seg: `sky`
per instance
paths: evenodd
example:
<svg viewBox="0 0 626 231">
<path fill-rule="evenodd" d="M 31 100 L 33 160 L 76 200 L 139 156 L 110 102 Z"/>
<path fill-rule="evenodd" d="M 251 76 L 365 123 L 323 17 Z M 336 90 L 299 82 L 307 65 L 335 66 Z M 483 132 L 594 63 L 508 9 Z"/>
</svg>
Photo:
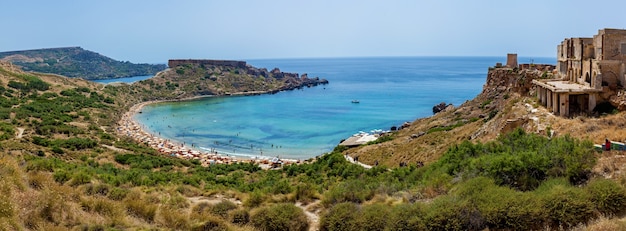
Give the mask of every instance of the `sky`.
<svg viewBox="0 0 626 231">
<path fill-rule="evenodd" d="M 567 37 L 592 37 L 602 28 L 626 29 L 626 1 L 588 1 L 527 0 L 523 1 L 468 0 L 378 0 L 317 0 L 313 1 L 295 0 L 117 0 L 95 1 L 73 0 L 3 0 L 0 16 L 2 31 L 0 35 L 0 51 L 76 46 L 119 60 L 137 63 L 166 63 L 168 59 L 182 58 L 247 60 L 252 59 L 411 56 L 505 56 L 507 52 L 526 57 L 555 57 L 557 44 Z"/>
</svg>

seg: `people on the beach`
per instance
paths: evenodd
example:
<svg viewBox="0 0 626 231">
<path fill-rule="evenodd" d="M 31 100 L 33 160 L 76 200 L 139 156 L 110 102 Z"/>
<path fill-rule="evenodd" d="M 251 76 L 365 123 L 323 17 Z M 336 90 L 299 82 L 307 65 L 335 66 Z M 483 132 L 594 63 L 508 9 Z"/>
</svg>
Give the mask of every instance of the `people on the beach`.
<svg viewBox="0 0 626 231">
<path fill-rule="evenodd" d="M 235 163 L 242 160 L 238 160 L 228 155 L 224 156 L 218 154 L 217 150 L 212 148 L 209 152 L 203 152 L 196 150 L 187 147 L 185 142 L 178 144 L 172 142 L 168 139 L 164 139 L 153 135 L 145 131 L 143 126 L 132 119 L 132 115 L 141 111 L 141 108 L 145 105 L 153 102 L 145 102 L 133 106 L 128 112 L 124 114 L 119 122 L 117 130 L 119 134 L 127 136 L 140 143 L 144 143 L 157 150 L 161 153 L 187 159 L 195 159 L 200 161 L 203 165 L 207 166 L 214 162 L 218 164 L 223 163 Z M 296 160 L 281 160 L 287 164 L 296 163 Z M 263 160 L 256 159 L 252 159 L 251 162 L 263 163 Z M 192 143 L 191 147 L 198 147 L 198 145 Z M 172 128 L 169 124 L 168 128 Z M 160 131 L 157 135 L 161 135 Z M 236 153 L 234 149 L 232 153 Z M 217 140 L 215 143 L 218 144 Z"/>
</svg>

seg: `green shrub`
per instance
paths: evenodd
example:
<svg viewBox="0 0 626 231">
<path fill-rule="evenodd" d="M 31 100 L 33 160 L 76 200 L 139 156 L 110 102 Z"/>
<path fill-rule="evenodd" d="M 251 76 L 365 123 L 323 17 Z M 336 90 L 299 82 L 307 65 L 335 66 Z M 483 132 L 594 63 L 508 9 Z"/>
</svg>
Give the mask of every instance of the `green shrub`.
<svg viewBox="0 0 626 231">
<path fill-rule="evenodd" d="M 343 202 L 348 202 L 361 203 L 370 199 L 375 195 L 373 190 L 366 185 L 362 181 L 354 179 L 356 180 L 348 180 L 341 182 L 324 193 L 322 203 L 327 206 L 330 205 Z"/>
<path fill-rule="evenodd" d="M 218 203 L 211 206 L 210 207 L 209 211 L 213 214 L 225 219 L 228 218 L 228 212 L 237 208 L 236 204 L 228 200 L 222 200 L 222 201 Z"/>
<path fill-rule="evenodd" d="M 247 224 L 250 220 L 250 216 L 248 210 L 244 209 L 236 209 L 229 212 L 229 214 L 230 222 L 234 224 L 243 225 Z"/>
<path fill-rule="evenodd" d="M 592 143 L 588 141 L 579 141 L 567 136 L 549 139 L 545 137 L 533 134 L 527 134 L 520 128 L 512 132 L 501 136 L 495 141 L 484 144 L 479 143 L 475 144 L 467 141 L 452 147 L 434 164 L 432 168 L 442 170 L 449 175 L 462 177 L 487 176 L 493 178 L 498 185 L 505 185 L 522 190 L 532 190 L 549 178 L 566 177 L 572 184 L 581 184 L 587 180 L 595 163 L 595 159 Z"/>
<path fill-rule="evenodd" d="M 385 204 L 374 204 L 368 205 L 362 207 L 357 218 L 357 225 L 360 230 L 383 230 L 389 225 L 388 220 L 389 222 L 388 216 L 391 211 L 390 206 Z"/>
<path fill-rule="evenodd" d="M 212 217 L 208 217 L 206 221 L 205 221 L 200 224 L 195 225 L 190 229 L 193 231 L 225 231 L 229 230 L 228 227 L 224 221 L 217 218 Z"/>
<path fill-rule="evenodd" d="M 359 230 L 357 221 L 359 208 L 357 204 L 352 203 L 348 202 L 339 203 L 330 208 L 326 213 L 321 216 L 320 221 L 320 231 L 340 231 Z"/>
<path fill-rule="evenodd" d="M 130 190 L 117 187 L 113 187 L 109 192 L 108 195 L 107 195 L 109 199 L 119 201 L 125 199 L 129 192 L 129 191 Z"/>
<path fill-rule="evenodd" d="M 457 201 L 454 197 L 446 196 L 440 196 L 432 202 L 425 211 L 424 217 L 424 221 L 427 230 L 480 230 L 484 229 L 484 219 L 477 210 L 476 208 L 471 208 L 466 201 Z M 473 227 L 472 224 L 478 224 Z"/>
<path fill-rule="evenodd" d="M 288 180 L 284 179 L 283 179 L 274 184 L 274 185 L 271 190 L 273 194 L 288 194 L 292 192 L 292 189 Z"/>
<path fill-rule="evenodd" d="M 78 171 L 72 175 L 72 179 L 70 183 L 70 185 L 75 186 L 84 184 L 92 182 L 91 181 L 91 175 L 83 171 Z"/>
<path fill-rule="evenodd" d="M 539 229 L 545 220 L 545 215 L 542 209 L 541 201 L 529 193 L 520 192 L 509 188 L 496 185 L 493 179 L 483 177 L 478 177 L 462 183 L 453 191 L 453 195 L 468 202 L 472 208 L 477 208 L 480 215 L 475 217 L 482 218 L 473 220 L 474 227 L 486 227 L 490 229 L 505 229 L 520 230 Z"/>
<path fill-rule="evenodd" d="M 591 197 L 591 200 L 595 206 L 598 212 L 599 212 L 605 216 L 610 217 L 621 213 L 626 210 L 626 193 L 622 187 L 613 181 L 605 179 L 594 179 L 589 183 L 585 189 Z"/>
<path fill-rule="evenodd" d="M 570 187 L 558 185 L 553 187 L 545 193 L 540 195 L 543 201 L 544 209 L 547 214 L 549 225 L 552 227 L 563 227 L 567 228 L 575 226 L 581 223 L 585 223 L 594 218 L 594 205 L 587 194 L 581 189 L 574 187 Z"/>
<path fill-rule="evenodd" d="M 390 214 L 388 217 L 388 225 L 387 230 L 409 231 L 416 230 L 425 230 L 426 228 L 423 218 L 424 216 L 424 210 L 421 203 L 417 203 L 409 204 L 404 203 L 392 207 Z"/>
<path fill-rule="evenodd" d="M 61 150 L 61 148 L 57 146 L 53 146 L 51 149 L 51 151 L 57 154 L 63 154 L 64 152 L 62 148 Z"/>
<path fill-rule="evenodd" d="M 67 171 L 59 170 L 60 171 L 55 171 L 53 175 L 54 180 L 59 183 L 62 184 L 70 180 L 71 179 L 70 175 Z"/>
<path fill-rule="evenodd" d="M 296 185 L 295 190 L 295 200 L 298 201 L 305 203 L 308 203 L 316 199 L 317 199 L 317 194 L 316 190 L 312 184 L 304 183 L 300 183 Z"/>
<path fill-rule="evenodd" d="M 264 193 L 258 190 L 256 190 L 248 194 L 248 198 L 244 201 L 244 206 L 253 208 L 256 207 L 260 206 L 266 199 L 267 197 Z"/>
<path fill-rule="evenodd" d="M 276 204 L 266 207 L 258 208 L 252 211 L 250 218 L 252 225 L 258 229 L 262 230 L 283 231 L 281 230 L 288 231 L 286 230 L 295 231 L 303 231 L 308 230 L 309 224 L 306 216 L 303 210 L 292 204 L 286 203 L 282 203 L 280 204 Z"/>
</svg>

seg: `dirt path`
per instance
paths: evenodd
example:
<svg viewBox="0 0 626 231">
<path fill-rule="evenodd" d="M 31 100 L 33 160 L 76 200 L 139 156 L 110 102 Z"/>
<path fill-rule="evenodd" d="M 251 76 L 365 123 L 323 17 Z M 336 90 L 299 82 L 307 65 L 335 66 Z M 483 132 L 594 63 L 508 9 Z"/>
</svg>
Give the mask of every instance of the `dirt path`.
<svg viewBox="0 0 626 231">
<path fill-rule="evenodd" d="M 131 151 L 124 149 L 123 149 L 108 145 L 103 144 L 100 146 L 102 146 L 108 149 L 115 151 L 124 153 L 129 152 Z"/>
<path fill-rule="evenodd" d="M 305 205 L 304 206 L 301 202 L 297 202 L 295 205 L 303 210 L 309 222 L 309 231 L 315 231 L 319 230 L 319 215 L 316 213 L 309 211 L 313 207 L 318 205 L 320 201 L 318 199 L 318 201 Z"/>
<path fill-rule="evenodd" d="M 343 156 L 350 162 L 354 164 L 356 164 L 360 165 L 366 169 L 371 169 L 372 167 L 372 166 L 356 161 L 351 156 L 345 155 Z"/>
<path fill-rule="evenodd" d="M 18 131 L 17 138 L 20 139 L 24 136 L 23 135 L 25 129 L 23 128 L 17 128 Z"/>
</svg>

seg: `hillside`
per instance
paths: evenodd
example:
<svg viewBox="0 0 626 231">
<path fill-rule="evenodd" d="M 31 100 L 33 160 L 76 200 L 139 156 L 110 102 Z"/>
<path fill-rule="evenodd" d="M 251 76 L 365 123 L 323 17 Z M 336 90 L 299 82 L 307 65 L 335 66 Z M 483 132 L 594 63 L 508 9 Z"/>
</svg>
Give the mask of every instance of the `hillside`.
<svg viewBox="0 0 626 231">
<path fill-rule="evenodd" d="M 197 160 L 180 159 L 160 154 L 146 144 L 131 140 L 117 134 L 113 125 L 132 104 L 153 99 L 178 99 L 203 93 L 228 94 L 256 90 L 248 86 L 274 85 L 266 90 L 272 92 L 290 85 L 239 71 L 240 78 L 251 77 L 251 81 L 239 82 L 234 75 L 239 70 L 220 67 L 189 67 L 173 68 L 148 81 L 133 84 L 105 85 L 53 75 L 24 72 L 9 64 L 0 62 L 0 185 L 0 227 L 6 230 L 416 230 L 625 230 L 626 223 L 618 218 L 626 211 L 625 175 L 620 170 L 620 162 L 602 160 L 620 160 L 617 152 L 595 153 L 590 142 L 564 135 L 566 130 L 581 127 L 579 121 L 596 126 L 594 131 L 607 131 L 620 123 L 621 114 L 592 118 L 561 119 L 553 117 L 533 105 L 533 99 L 525 97 L 526 79 L 537 75 L 533 72 L 515 72 L 504 70 L 491 71 L 483 92 L 476 98 L 455 109 L 448 109 L 432 117 L 417 120 L 396 134 L 388 141 L 347 150 L 340 148 L 313 161 L 272 170 L 263 170 L 251 163 L 203 166 Z M 358 153 L 364 162 L 379 158 L 383 166 L 366 169 L 345 160 L 343 151 L 351 154 Z M 195 79 L 210 70 L 216 83 L 202 87 L 192 94 L 191 86 L 214 80 Z M 540 122 L 516 122 L 512 119 L 534 117 Z M 555 137 L 547 138 L 544 134 L 551 130 L 557 130 Z M 396 167 L 400 161 L 409 161 L 408 166 Z M 152 96 L 163 90 L 168 94 Z M 414 163 L 419 160 L 426 163 L 422 166 Z"/>
<path fill-rule="evenodd" d="M 92 51 L 85 50 L 79 47 L 67 47 L 65 48 L 54 48 L 4 52 L 0 52 L 0 61 L 10 62 L 21 67 L 25 71 L 29 71 L 45 73 L 51 73 L 70 77 L 74 77 L 92 80 L 99 79 L 108 79 L 135 76 L 154 75 L 159 71 L 163 70 L 167 67 L 162 64 L 155 65 L 151 64 L 134 64 L 127 61 L 117 61 Z"/>
<path fill-rule="evenodd" d="M 591 116 L 583 115 L 572 118 L 567 118 L 555 116 L 539 104 L 536 98 L 532 97 L 534 90 L 531 83 L 533 79 L 539 79 L 552 78 L 552 73 L 536 70 L 515 70 L 508 68 L 490 68 L 482 92 L 474 98 L 456 107 L 452 107 L 430 117 L 422 118 L 412 122 L 410 126 L 395 133 L 391 141 L 347 150 L 346 154 L 359 157 L 359 161 L 369 164 L 373 164 L 377 161 L 381 164 L 392 167 L 397 166 L 400 162 L 413 163 L 421 162 L 430 163 L 439 159 L 450 145 L 460 143 L 464 141 L 483 142 L 492 140 L 517 128 L 521 128 L 530 133 L 558 136 L 567 135 L 580 139 L 590 140 L 597 144 L 603 143 L 606 138 L 621 142 L 626 140 L 626 132 L 615 127 L 623 127 L 626 123 L 626 112 L 617 112 L 613 114 L 605 114 L 601 116 Z"/>
</svg>

